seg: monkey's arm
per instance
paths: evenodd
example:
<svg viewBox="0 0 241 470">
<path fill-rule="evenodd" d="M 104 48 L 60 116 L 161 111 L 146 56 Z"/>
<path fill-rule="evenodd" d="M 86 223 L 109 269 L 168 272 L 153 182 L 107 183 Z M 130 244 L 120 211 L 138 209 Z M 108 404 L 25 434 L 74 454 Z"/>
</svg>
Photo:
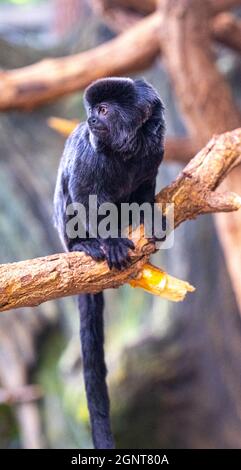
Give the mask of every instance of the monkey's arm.
<svg viewBox="0 0 241 470">
<path fill-rule="evenodd" d="M 130 204 L 131 202 L 135 202 L 140 205 L 145 202 L 149 202 L 151 204 L 155 203 L 154 202 L 155 196 L 156 180 L 156 176 L 153 178 L 148 180 L 143 183 L 133 192 L 132 193 L 130 197 Z"/>
<path fill-rule="evenodd" d="M 80 203 L 84 205 L 86 209 L 86 213 L 88 216 L 88 198 L 82 190 L 81 180 L 84 170 L 84 166 L 81 159 L 86 145 L 86 141 L 84 136 L 85 130 L 85 124 L 81 124 L 76 129 L 69 137 L 66 142 L 62 158 L 60 163 L 56 185 L 54 199 L 54 218 L 55 224 L 64 247 L 67 251 L 82 251 L 91 256 L 97 261 L 104 259 L 104 254 L 100 247 L 98 240 L 77 236 L 72 238 L 67 230 L 67 225 L 71 219 L 71 215 L 67 215 L 67 210 L 70 205 L 74 203 Z M 78 226 L 80 233 L 85 233 L 86 229 L 88 234 L 88 227 L 85 227 L 84 221 L 79 216 L 78 221 Z M 79 175 L 78 179 L 75 175 Z"/>
<path fill-rule="evenodd" d="M 110 269 L 114 267 L 120 270 L 127 267 L 131 261 L 129 254 L 129 249 L 134 249 L 134 243 L 129 239 L 125 237 L 121 237 L 121 215 L 120 204 L 117 203 L 116 206 L 118 214 L 118 220 L 114 220 L 115 225 L 116 223 L 115 229 L 117 233 L 112 236 L 104 237 L 99 229 L 100 225 L 99 224 L 103 216 L 98 216 L 98 239 L 102 249 L 105 255 L 106 260 Z M 101 201 L 115 204 L 115 202 L 109 194 L 106 198 L 107 200 L 103 200 L 103 194 L 101 194 Z"/>
<path fill-rule="evenodd" d="M 80 213 L 77 218 L 78 219 L 73 222 L 78 224 L 77 228 L 78 232 L 77 234 L 75 230 L 73 230 L 73 237 L 71 237 L 71 233 L 66 234 L 66 238 L 67 240 L 66 244 L 69 251 L 82 251 L 97 261 L 105 260 L 105 256 L 99 240 L 99 239 L 93 236 L 93 232 L 90 223 L 89 214 L 90 212 L 87 199 L 85 195 L 81 193 L 79 188 L 76 195 L 72 188 L 69 194 L 69 203 L 73 203 L 82 204 L 85 210 L 85 214 L 84 218 Z M 70 223 L 71 217 L 67 216 L 65 217 L 66 222 Z"/>
<path fill-rule="evenodd" d="M 149 203 L 151 207 L 151 217 L 149 214 L 146 218 L 144 211 L 140 211 L 140 223 L 145 225 L 145 229 L 146 237 L 151 241 L 156 242 L 165 240 L 165 234 L 163 234 L 162 230 L 165 231 L 166 225 L 166 220 L 164 215 L 159 222 L 160 210 L 157 211 L 158 219 L 158 224 L 155 224 L 155 197 L 156 179 L 156 175 L 155 177 L 141 184 L 131 195 L 130 199 L 130 203 L 135 202 L 140 206 L 144 203 Z"/>
<path fill-rule="evenodd" d="M 72 200 L 82 204 L 86 209 L 86 231 L 88 236 L 96 232 L 97 228 L 97 238 L 74 239 L 69 243 L 69 251 L 83 251 L 98 261 L 101 260 L 106 259 L 109 267 L 120 269 L 124 268 L 130 263 L 130 259 L 128 251 L 130 249 L 134 249 L 134 245 L 132 241 L 127 238 L 120 238 L 120 232 L 118 237 L 112 237 L 104 238 L 99 230 L 101 220 L 106 216 L 97 214 L 97 227 L 93 227 L 94 220 L 93 222 L 89 216 L 91 211 L 89 207 L 89 195 L 95 195 L 97 199 L 97 212 L 101 204 L 106 203 L 111 203 L 115 204 L 114 196 L 108 190 L 108 188 L 102 186 L 101 181 L 95 176 L 93 180 L 90 178 L 88 183 L 86 173 L 87 169 L 83 167 L 83 162 L 79 161 L 77 166 L 72 174 L 77 174 L 79 179 L 83 174 L 83 177 L 77 181 L 73 178 L 70 179 L 69 184 L 69 193 Z M 95 157 L 93 154 L 93 161 Z"/>
</svg>

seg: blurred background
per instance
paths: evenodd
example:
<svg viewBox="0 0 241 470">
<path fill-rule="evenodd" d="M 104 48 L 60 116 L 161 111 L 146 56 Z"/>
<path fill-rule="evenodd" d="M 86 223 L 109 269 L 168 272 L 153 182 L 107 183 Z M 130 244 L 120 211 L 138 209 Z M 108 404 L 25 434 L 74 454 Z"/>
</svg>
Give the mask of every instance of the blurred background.
<svg viewBox="0 0 241 470">
<path fill-rule="evenodd" d="M 240 281 L 241 266 L 236 266 L 237 283 L 227 269 L 227 250 L 223 252 L 212 216 L 203 216 L 197 220 L 183 224 L 175 233 L 174 248 L 158 252 L 151 261 L 173 275 L 187 280 L 196 286 L 196 292 L 178 305 L 127 286 L 106 292 L 106 357 L 109 373 L 108 378 L 111 396 L 113 428 L 118 448 L 241 448 L 241 323 L 237 289 Z M 92 446 L 83 382 L 79 340 L 79 321 L 75 298 L 69 298 L 48 302 L 38 307 L 2 313 L 0 317 L 0 448 L 87 448 Z M 2 109 L 0 116 L 0 263 L 12 262 L 62 251 L 52 220 L 52 202 L 57 168 L 66 138 L 48 126 L 48 117 L 55 116 L 66 119 L 84 120 L 81 87 L 74 92 L 39 106 L 30 104 L 29 109 Z M 0 0 L 0 66 L 2 70 L 17 69 L 44 59 L 68 56 L 92 49 L 116 36 L 154 12 L 156 2 L 69 0 Z M 189 133 L 189 126 L 175 93 L 172 80 L 164 63 L 156 52 L 147 63 L 139 64 L 138 70 L 128 71 L 122 75 L 143 76 L 157 88 L 166 106 L 167 136 L 180 147 Z M 216 67 L 229 86 L 236 106 L 240 106 L 241 34 L 236 39 L 236 47 L 220 42 L 212 43 Z M 166 185 L 175 177 L 192 154 L 184 148 L 180 159 L 173 154 L 160 168 L 157 190 Z M 231 14 L 239 21 L 240 8 Z M 241 245 L 236 237 L 238 250 Z"/>
</svg>

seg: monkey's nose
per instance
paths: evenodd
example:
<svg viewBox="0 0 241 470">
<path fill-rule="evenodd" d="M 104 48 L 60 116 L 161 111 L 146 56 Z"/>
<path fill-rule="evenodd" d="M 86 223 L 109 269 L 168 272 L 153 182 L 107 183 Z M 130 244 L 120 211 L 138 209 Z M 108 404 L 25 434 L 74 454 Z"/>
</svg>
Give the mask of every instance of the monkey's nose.
<svg viewBox="0 0 241 470">
<path fill-rule="evenodd" d="M 92 125 L 96 124 L 97 120 L 95 117 L 90 117 L 88 120 L 88 124 L 91 125 Z"/>
</svg>

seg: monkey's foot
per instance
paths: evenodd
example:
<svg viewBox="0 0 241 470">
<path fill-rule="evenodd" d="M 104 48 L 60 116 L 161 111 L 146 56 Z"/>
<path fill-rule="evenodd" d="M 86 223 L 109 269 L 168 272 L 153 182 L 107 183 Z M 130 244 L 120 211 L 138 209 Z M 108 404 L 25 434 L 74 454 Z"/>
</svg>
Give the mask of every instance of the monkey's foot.
<svg viewBox="0 0 241 470">
<path fill-rule="evenodd" d="M 73 245 L 73 246 L 70 251 L 82 251 L 93 258 L 96 261 L 102 261 L 105 259 L 105 255 L 103 250 L 99 242 L 95 239 L 86 239 Z"/>
<path fill-rule="evenodd" d="M 120 270 L 125 268 L 129 265 L 131 260 L 128 251 L 130 249 L 134 250 L 134 243 L 127 238 L 108 238 L 101 241 L 106 260 L 110 269 L 114 267 L 115 268 Z"/>
</svg>

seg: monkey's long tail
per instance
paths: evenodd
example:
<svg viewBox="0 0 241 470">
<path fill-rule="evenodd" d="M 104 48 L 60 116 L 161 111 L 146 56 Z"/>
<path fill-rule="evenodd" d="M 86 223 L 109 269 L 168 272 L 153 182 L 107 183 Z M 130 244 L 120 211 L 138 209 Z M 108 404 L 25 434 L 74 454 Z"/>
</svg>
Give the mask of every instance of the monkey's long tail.
<svg viewBox="0 0 241 470">
<path fill-rule="evenodd" d="M 78 302 L 80 314 L 80 336 L 81 340 L 84 374 L 85 385 L 91 424 L 93 442 L 96 449 L 111 449 L 115 447 L 110 424 L 110 408 L 107 385 L 106 384 L 106 376 L 107 372 L 104 355 L 104 330 L 103 311 L 104 307 L 103 292 L 96 294 L 82 294 L 78 296 Z"/>
</svg>

